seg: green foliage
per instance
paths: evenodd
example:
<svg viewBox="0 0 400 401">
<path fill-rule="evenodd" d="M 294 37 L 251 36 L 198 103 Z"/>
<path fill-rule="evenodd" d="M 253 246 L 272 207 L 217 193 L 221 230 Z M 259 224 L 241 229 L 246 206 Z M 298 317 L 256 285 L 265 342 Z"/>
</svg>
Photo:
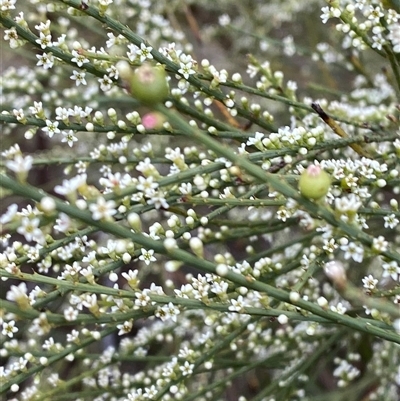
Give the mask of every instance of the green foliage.
<svg viewBox="0 0 400 401">
<path fill-rule="evenodd" d="M 40 400 L 131 401 L 157 400 L 208 401 L 344 400 L 397 401 L 400 396 L 400 253 L 399 248 L 400 138 L 399 123 L 400 73 L 400 17 L 395 3 L 370 0 L 296 1 L 91 0 L 26 1 L 0 0 L 0 21 L 3 33 L 2 97 L 1 224 L 0 276 L 2 280 L 0 308 L 1 342 L 0 394 L 12 401 Z M 151 75 L 158 85 L 146 80 Z"/>
</svg>

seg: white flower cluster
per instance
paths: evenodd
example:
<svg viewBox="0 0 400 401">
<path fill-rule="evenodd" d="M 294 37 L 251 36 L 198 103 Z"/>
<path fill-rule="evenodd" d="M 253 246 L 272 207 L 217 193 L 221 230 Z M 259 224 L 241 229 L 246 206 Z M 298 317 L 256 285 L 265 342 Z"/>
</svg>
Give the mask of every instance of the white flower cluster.
<svg viewBox="0 0 400 401">
<path fill-rule="evenodd" d="M 4 205 L 0 218 L 1 340 L 0 394 L 14 401 L 72 397 L 97 401 L 197 400 L 203 401 L 223 399 L 230 384 L 237 400 L 250 400 L 253 389 L 268 400 L 322 397 L 336 382 L 337 390 L 355 393 L 374 376 L 374 386 L 368 392 L 371 400 L 398 401 L 399 384 L 399 326 L 400 284 L 399 219 L 400 171 L 399 90 L 400 16 L 396 1 L 334 0 L 323 7 L 316 46 L 309 50 L 305 19 L 314 14 L 319 1 L 257 0 L 233 8 L 231 2 L 153 2 L 149 0 L 47 1 L 0 0 L 0 19 L 10 54 L 18 48 L 18 67 L 5 63 L 1 75 L 2 113 L 2 144 L 0 180 Z M 134 95 L 132 71 L 143 64 L 165 72 L 170 92 L 157 104 L 141 104 Z M 308 192 L 299 183 L 310 169 L 317 175 L 324 172 L 326 188 L 317 197 L 319 181 L 306 182 Z M 242 386 L 246 378 L 254 375 L 256 386 Z M 316 386 L 316 366 L 322 369 Z M 144 90 L 154 90 L 148 80 Z"/>
</svg>

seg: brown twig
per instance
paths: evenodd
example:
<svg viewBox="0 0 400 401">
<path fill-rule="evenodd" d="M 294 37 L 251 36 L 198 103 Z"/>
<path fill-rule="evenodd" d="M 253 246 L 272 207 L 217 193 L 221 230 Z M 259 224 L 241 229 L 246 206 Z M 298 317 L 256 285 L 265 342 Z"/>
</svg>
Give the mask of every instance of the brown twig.
<svg viewBox="0 0 400 401">
<path fill-rule="evenodd" d="M 349 135 L 341 128 L 339 124 L 324 111 L 318 103 L 312 103 L 311 107 L 328 126 L 338 135 L 343 138 L 349 138 Z M 349 145 L 353 150 L 363 157 L 372 158 L 372 156 L 360 145 L 355 143 Z"/>
</svg>

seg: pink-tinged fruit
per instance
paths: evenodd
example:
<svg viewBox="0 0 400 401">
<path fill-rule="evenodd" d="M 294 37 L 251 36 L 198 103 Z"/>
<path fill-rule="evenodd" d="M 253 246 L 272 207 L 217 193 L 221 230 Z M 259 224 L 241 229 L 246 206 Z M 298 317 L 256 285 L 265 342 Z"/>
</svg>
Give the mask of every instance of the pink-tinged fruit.
<svg viewBox="0 0 400 401">
<path fill-rule="evenodd" d="M 328 193 L 331 183 L 331 179 L 328 173 L 321 169 L 321 167 L 317 165 L 311 165 L 305 170 L 304 170 L 300 177 L 298 186 L 300 191 L 303 196 L 309 199 L 317 200 L 322 198 Z"/>
<path fill-rule="evenodd" d="M 151 112 L 144 115 L 141 120 L 142 124 L 145 128 L 149 130 L 156 129 L 162 129 L 163 125 L 166 120 L 165 116 L 162 113 L 158 112 Z"/>
</svg>

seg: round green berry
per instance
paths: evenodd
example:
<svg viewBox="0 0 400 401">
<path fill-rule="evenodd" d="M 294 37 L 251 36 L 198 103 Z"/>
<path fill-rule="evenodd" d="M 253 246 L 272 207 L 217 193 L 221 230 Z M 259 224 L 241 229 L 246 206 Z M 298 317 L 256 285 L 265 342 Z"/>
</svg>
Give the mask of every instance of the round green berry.
<svg viewBox="0 0 400 401">
<path fill-rule="evenodd" d="M 311 165 L 305 170 L 304 170 L 300 177 L 298 186 L 301 193 L 306 198 L 315 200 L 319 199 L 323 197 L 328 193 L 331 183 L 331 179 L 328 173 L 323 170 L 317 165 Z"/>
<path fill-rule="evenodd" d="M 169 93 L 169 86 L 167 80 L 167 75 L 163 67 L 156 66 L 152 66 L 148 64 L 143 64 L 142 66 L 138 67 L 132 75 L 130 81 L 131 94 L 142 103 L 149 106 L 153 106 L 165 100 Z"/>
</svg>

